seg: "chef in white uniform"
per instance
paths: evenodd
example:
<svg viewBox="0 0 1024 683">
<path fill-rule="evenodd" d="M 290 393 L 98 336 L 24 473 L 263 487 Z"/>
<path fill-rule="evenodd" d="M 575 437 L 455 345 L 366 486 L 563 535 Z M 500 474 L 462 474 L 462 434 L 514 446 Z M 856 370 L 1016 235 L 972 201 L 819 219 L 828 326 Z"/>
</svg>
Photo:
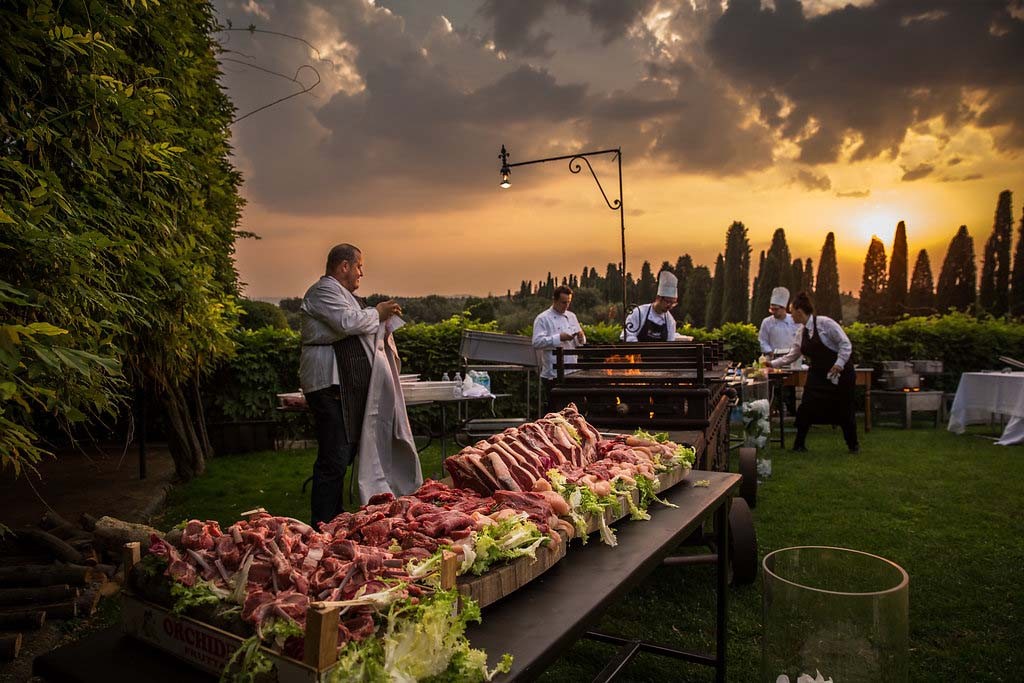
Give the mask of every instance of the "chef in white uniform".
<svg viewBox="0 0 1024 683">
<path fill-rule="evenodd" d="M 787 354 L 796 342 L 796 336 L 800 326 L 795 323 L 792 316 L 786 311 L 789 303 L 790 293 L 786 287 L 775 287 L 772 292 L 769 308 L 770 315 L 761 322 L 759 333 L 759 342 L 762 353 L 769 358 L 776 357 Z"/>
<path fill-rule="evenodd" d="M 666 270 L 659 272 L 658 289 L 654 302 L 640 305 L 633 310 L 627 318 L 624 336 L 626 342 L 652 342 L 676 340 L 676 321 L 669 311 L 678 304 L 678 279 L 672 272 Z"/>
</svg>

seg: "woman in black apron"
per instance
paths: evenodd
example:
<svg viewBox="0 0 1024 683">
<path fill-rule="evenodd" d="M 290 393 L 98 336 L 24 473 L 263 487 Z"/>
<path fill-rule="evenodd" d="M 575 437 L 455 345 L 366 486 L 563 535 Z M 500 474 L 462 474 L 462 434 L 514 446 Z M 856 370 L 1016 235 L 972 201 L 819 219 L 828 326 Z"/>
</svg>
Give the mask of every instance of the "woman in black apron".
<svg viewBox="0 0 1024 683">
<path fill-rule="evenodd" d="M 815 315 L 813 307 L 806 293 L 802 292 L 794 299 L 792 313 L 794 321 L 803 326 L 800 346 L 789 354 L 772 362 L 772 367 L 781 367 L 790 363 L 801 354 L 810 364 L 801 402 L 796 415 L 797 434 L 793 446 L 794 451 L 806 451 L 805 440 L 811 424 L 839 425 L 842 429 L 844 438 L 851 453 L 859 453 L 859 445 L 856 429 L 854 399 L 855 380 L 854 361 L 852 353 L 840 370 L 837 365 L 840 348 L 833 349 L 825 342 L 821 333 L 822 326 L 835 326 L 839 331 L 845 344 L 849 344 L 849 340 L 832 318 Z"/>
</svg>

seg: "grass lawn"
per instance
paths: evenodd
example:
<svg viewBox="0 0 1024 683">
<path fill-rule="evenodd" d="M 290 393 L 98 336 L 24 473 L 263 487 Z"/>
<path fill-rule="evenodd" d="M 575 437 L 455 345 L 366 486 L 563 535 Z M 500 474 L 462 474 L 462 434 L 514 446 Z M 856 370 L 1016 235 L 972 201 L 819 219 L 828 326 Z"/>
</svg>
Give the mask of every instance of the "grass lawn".
<svg viewBox="0 0 1024 683">
<path fill-rule="evenodd" d="M 911 681 L 1024 681 L 1024 653 L 1017 642 L 1024 626 L 1024 447 L 997 447 L 990 441 L 972 436 L 954 436 L 943 430 L 880 428 L 862 436 L 862 454 L 849 456 L 839 433 L 818 426 L 808 439 L 809 454 L 773 451 L 773 478 L 761 487 L 754 515 L 761 554 L 792 545 L 836 545 L 878 554 L 900 564 L 910 575 Z M 310 474 L 314 451 L 306 450 L 223 457 L 211 461 L 206 476 L 172 492 L 162 521 L 166 527 L 188 517 L 216 519 L 227 525 L 249 508 L 263 506 L 276 513 L 308 518 L 308 496 L 300 493 L 301 482 Z M 600 630 L 705 651 L 713 648 L 713 569 L 700 567 L 668 568 L 657 569 L 650 580 L 605 614 Z M 761 582 L 730 590 L 729 681 L 754 681 L 759 677 L 761 618 Z M 587 680 L 597 673 L 612 654 L 610 646 L 580 641 L 543 676 L 546 681 Z M 714 680 L 711 669 L 641 654 L 624 672 L 623 681 Z M 436 445 L 424 452 L 425 471 L 436 472 L 439 454 Z"/>
</svg>

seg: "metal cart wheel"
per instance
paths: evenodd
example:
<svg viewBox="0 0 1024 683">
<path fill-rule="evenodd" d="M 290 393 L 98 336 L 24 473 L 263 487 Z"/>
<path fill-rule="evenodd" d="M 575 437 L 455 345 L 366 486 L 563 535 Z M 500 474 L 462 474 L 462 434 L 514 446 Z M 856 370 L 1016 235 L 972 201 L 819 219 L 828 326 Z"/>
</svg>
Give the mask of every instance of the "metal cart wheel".
<svg viewBox="0 0 1024 683">
<path fill-rule="evenodd" d="M 758 553 L 756 535 L 753 518 L 749 507 L 743 498 L 733 498 L 729 516 L 730 561 L 732 573 L 731 582 L 735 585 L 743 585 L 752 583 L 756 579 L 758 568 Z"/>
<path fill-rule="evenodd" d="M 758 484 L 757 475 L 756 449 L 751 447 L 744 447 L 739 449 L 739 472 L 742 477 L 739 491 L 740 495 L 750 508 L 756 508 Z"/>
</svg>

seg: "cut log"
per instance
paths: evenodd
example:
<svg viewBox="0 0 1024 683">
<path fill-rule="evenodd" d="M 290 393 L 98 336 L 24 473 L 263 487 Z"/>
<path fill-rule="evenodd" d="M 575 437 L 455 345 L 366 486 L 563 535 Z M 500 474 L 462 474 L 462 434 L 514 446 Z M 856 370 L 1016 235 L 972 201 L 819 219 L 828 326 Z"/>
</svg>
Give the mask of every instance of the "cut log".
<svg viewBox="0 0 1024 683">
<path fill-rule="evenodd" d="M 66 539 L 91 538 L 91 534 L 74 525 L 52 510 L 47 510 L 43 515 L 39 523 L 39 527 L 50 532 L 59 537 Z"/>
<path fill-rule="evenodd" d="M 17 539 L 33 545 L 37 548 L 44 550 L 57 559 L 74 564 L 82 564 L 82 554 L 73 548 L 64 541 L 45 531 L 33 528 L 25 528 L 16 532 Z"/>
<path fill-rule="evenodd" d="M 42 627 L 46 619 L 46 612 L 38 609 L 31 610 L 27 610 L 7 612 L 0 612 L 0 631 L 19 629 L 27 629 L 36 630 Z"/>
<path fill-rule="evenodd" d="M 154 534 L 162 538 L 162 532 L 150 526 L 128 522 L 108 516 L 104 516 L 97 521 L 94 533 L 95 546 L 101 550 L 119 553 L 125 544 L 131 542 L 139 542 L 143 548 L 148 549 L 151 544 L 151 538 Z"/>
<path fill-rule="evenodd" d="M 87 513 L 82 513 L 79 519 L 81 527 L 86 531 L 92 532 L 96 529 L 97 518 Z"/>
<path fill-rule="evenodd" d="M 30 605 L 42 603 L 56 603 L 78 597 L 78 589 L 65 584 L 40 587 L 26 588 L 8 588 L 0 589 L 0 607 L 6 607 L 24 605 Z"/>
<path fill-rule="evenodd" d="M 101 595 L 101 590 L 90 590 L 82 593 L 77 599 L 77 611 L 78 615 L 83 617 L 92 616 L 96 611 Z"/>
<path fill-rule="evenodd" d="M 51 553 L 35 553 L 33 554 L 0 555 L 0 568 L 15 567 L 27 565 L 47 565 L 52 563 L 54 558 Z"/>
<path fill-rule="evenodd" d="M 22 635 L 21 633 L 6 635 L 0 635 L 0 661 L 11 661 L 18 657 L 22 643 Z"/>
<path fill-rule="evenodd" d="M 99 564 L 99 557 L 95 549 L 92 546 L 93 542 L 90 538 L 89 547 L 81 551 L 83 556 L 83 564 L 87 566 L 95 566 Z"/>
<path fill-rule="evenodd" d="M 106 580 L 106 575 L 102 572 L 82 565 L 66 565 L 51 564 L 47 565 L 27 565 L 16 567 L 0 567 L 0 588 L 44 586 L 67 584 L 73 586 L 82 586 L 89 582 L 102 582 Z"/>
<path fill-rule="evenodd" d="M 113 577 L 117 571 L 117 566 L 112 564 L 105 564 L 101 563 L 92 568 L 96 572 L 101 573 L 109 579 Z"/>
<path fill-rule="evenodd" d="M 65 602 L 37 606 L 34 608 L 45 612 L 47 620 L 65 620 L 75 618 L 78 614 L 77 596 L 75 599 Z"/>
</svg>

